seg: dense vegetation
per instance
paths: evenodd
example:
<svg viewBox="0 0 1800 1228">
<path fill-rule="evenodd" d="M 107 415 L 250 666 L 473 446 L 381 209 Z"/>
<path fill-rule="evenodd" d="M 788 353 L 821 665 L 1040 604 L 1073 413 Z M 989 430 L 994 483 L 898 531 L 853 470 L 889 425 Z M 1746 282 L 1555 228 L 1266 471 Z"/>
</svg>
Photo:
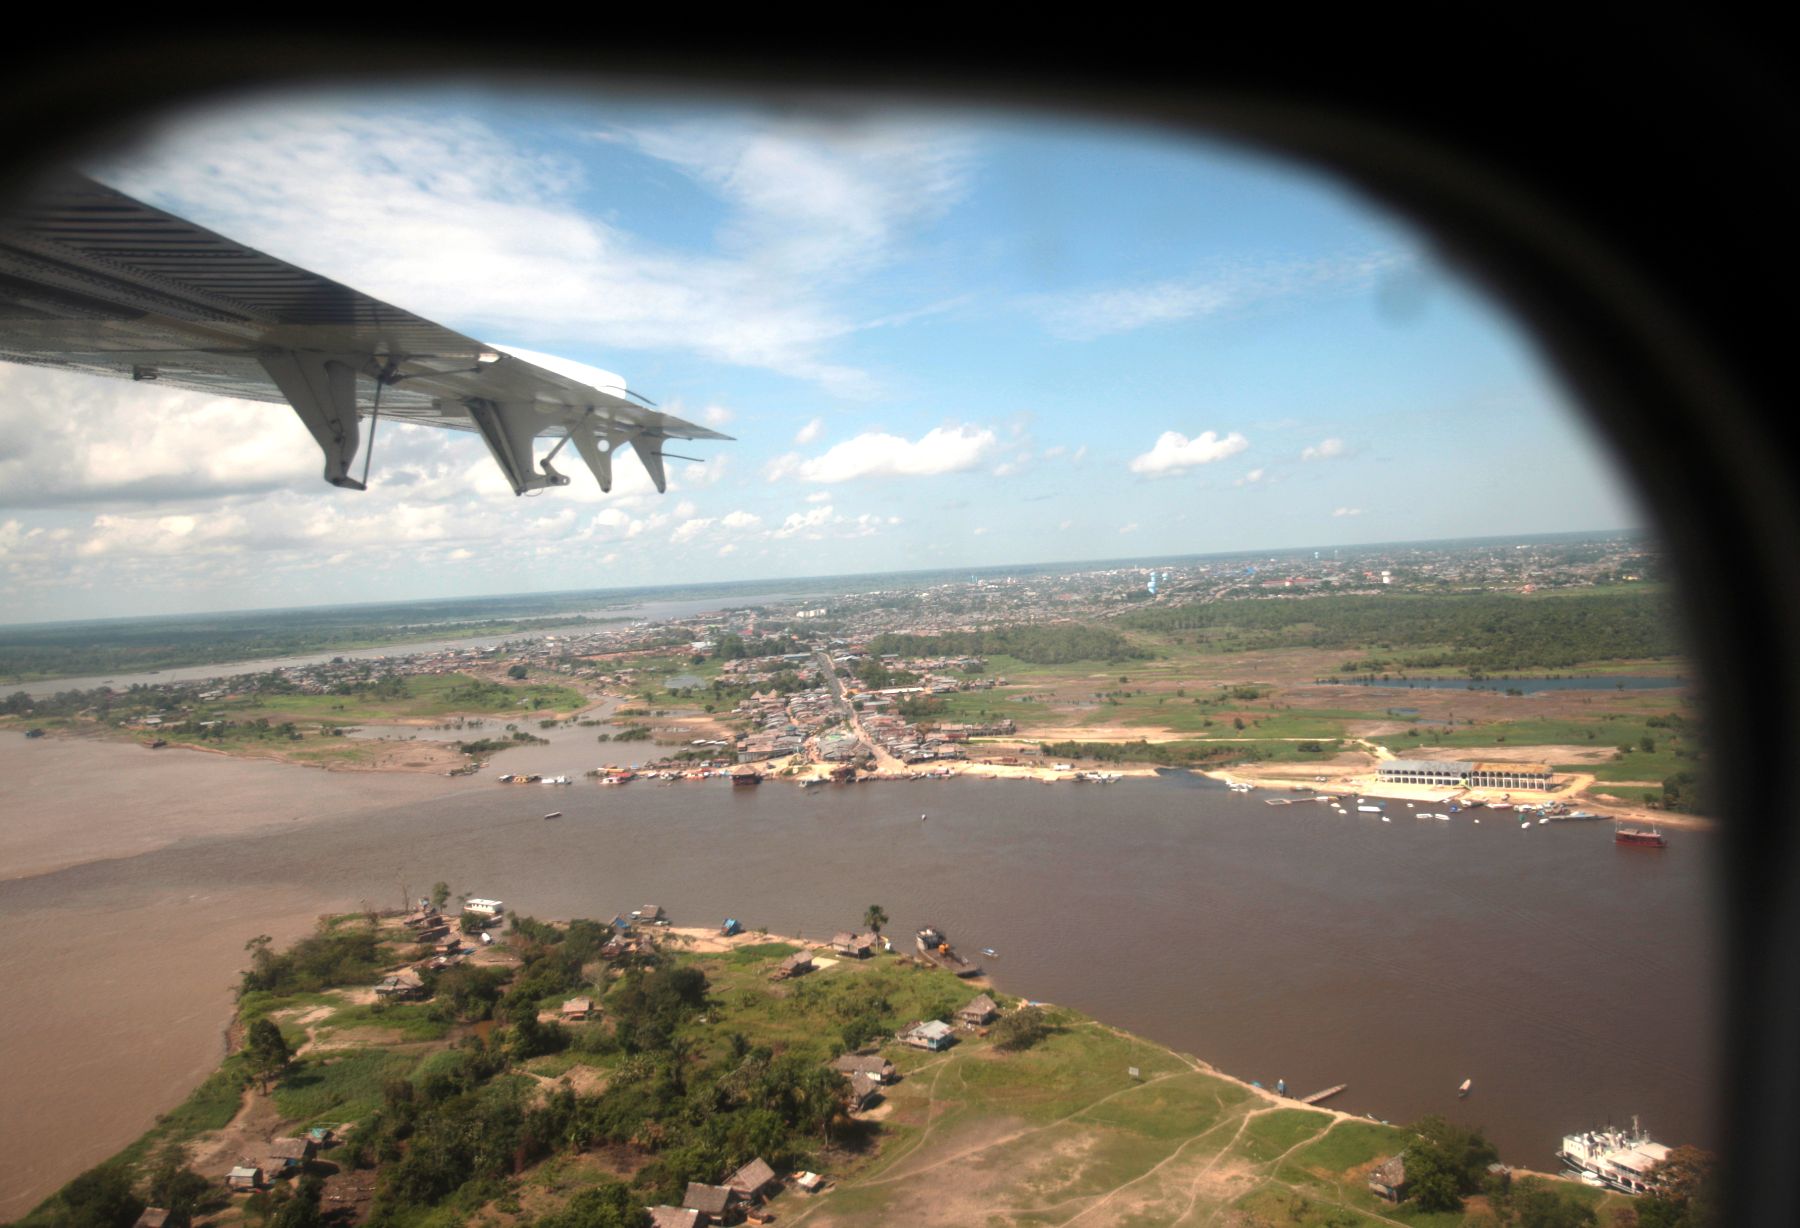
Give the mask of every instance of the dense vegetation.
<svg viewBox="0 0 1800 1228">
<path fill-rule="evenodd" d="M 948 632 L 936 635 L 882 634 L 869 641 L 868 648 L 873 655 L 895 654 L 905 657 L 938 656 L 981 656 L 1004 655 L 1033 664 L 1050 665 L 1084 661 L 1118 662 L 1148 658 L 1151 654 L 1112 628 L 1074 623 L 1012 625 L 968 632 Z"/>
<path fill-rule="evenodd" d="M 1531 597 L 1505 594 L 1326 596 L 1303 599 L 1252 599 L 1132 611 L 1118 620 L 1124 627 L 1166 633 L 1194 631 L 1223 648 L 1301 647 L 1351 650 L 1369 654 L 1343 663 L 1342 672 L 1356 674 L 1451 668 L 1477 675 L 1569 667 L 1588 662 L 1673 656 L 1684 652 L 1672 602 L 1656 589 L 1620 588 L 1565 595 Z"/>
</svg>

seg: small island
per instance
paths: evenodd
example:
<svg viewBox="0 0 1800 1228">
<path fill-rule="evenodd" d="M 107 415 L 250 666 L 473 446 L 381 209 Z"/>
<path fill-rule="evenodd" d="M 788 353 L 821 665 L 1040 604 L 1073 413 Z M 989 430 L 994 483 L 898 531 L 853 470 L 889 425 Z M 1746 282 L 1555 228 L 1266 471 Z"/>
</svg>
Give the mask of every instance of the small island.
<svg viewBox="0 0 1800 1228">
<path fill-rule="evenodd" d="M 673 927 L 655 904 L 602 920 L 551 922 L 510 914 L 500 901 L 452 897 L 443 882 L 410 913 L 331 915 L 285 952 L 252 938 L 224 1064 L 184 1102 L 115 1158 L 79 1176 L 18 1223 L 35 1226 L 314 1228 L 320 1224 L 579 1228 L 676 1224 L 1164 1224 L 1353 1225 L 1383 1223 L 1635 1224 L 1633 1204 L 1697 1199 L 1693 1181 L 1648 1201 L 1503 1167 L 1478 1132 L 1429 1118 L 1409 1130 L 1303 1104 L 1061 1007 L 1020 1000 L 879 941 L 886 914 L 878 905 L 829 942 L 748 931 L 734 919 L 715 929 Z"/>
</svg>

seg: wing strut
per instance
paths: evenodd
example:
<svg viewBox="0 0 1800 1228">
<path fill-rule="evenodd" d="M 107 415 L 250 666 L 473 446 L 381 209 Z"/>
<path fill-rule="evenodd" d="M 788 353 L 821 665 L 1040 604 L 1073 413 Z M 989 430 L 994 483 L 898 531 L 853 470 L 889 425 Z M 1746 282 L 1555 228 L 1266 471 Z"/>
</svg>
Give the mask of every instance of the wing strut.
<svg viewBox="0 0 1800 1228">
<path fill-rule="evenodd" d="M 329 483 L 345 489 L 365 490 L 365 484 L 349 475 L 350 466 L 360 444 L 356 400 L 356 369 L 346 362 L 314 353 L 275 351 L 259 355 L 257 360 L 306 426 L 325 455 L 324 477 Z"/>
<path fill-rule="evenodd" d="M 515 492 L 522 495 L 525 491 L 567 485 L 569 479 L 550 468 L 546 461 L 541 474 L 534 470 L 535 438 L 536 423 L 522 410 L 506 407 L 484 398 L 472 397 L 462 403 Z"/>
</svg>

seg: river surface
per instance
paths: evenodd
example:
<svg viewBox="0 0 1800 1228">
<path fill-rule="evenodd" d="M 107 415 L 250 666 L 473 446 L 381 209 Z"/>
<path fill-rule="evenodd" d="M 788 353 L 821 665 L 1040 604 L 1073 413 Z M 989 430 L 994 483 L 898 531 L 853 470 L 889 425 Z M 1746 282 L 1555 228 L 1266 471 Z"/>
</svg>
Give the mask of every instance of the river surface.
<svg viewBox="0 0 1800 1228">
<path fill-rule="evenodd" d="M 131 1138 L 214 1063 L 244 940 L 260 932 L 291 940 L 321 911 L 398 903 L 438 880 L 540 917 L 603 917 L 655 901 L 679 924 L 714 924 L 729 916 L 778 932 L 825 938 L 881 903 L 900 938 L 927 923 L 944 928 L 966 953 L 996 947 L 989 969 L 1000 990 L 1071 1006 L 1247 1078 L 1303 1092 L 1348 1082 L 1334 1107 L 1400 1122 L 1435 1112 L 1484 1127 L 1510 1163 L 1545 1168 L 1562 1133 L 1639 1114 L 1660 1139 L 1705 1145 L 1717 1142 L 1713 838 L 1681 830 L 1663 852 L 1615 847 L 1607 823 L 1531 825 L 1492 811 L 1438 823 L 1389 803 L 1391 822 L 1308 803 L 1274 807 L 1185 774 L 1099 786 L 984 780 L 743 789 L 717 782 L 501 787 L 491 777 L 419 779 L 353 799 L 379 779 L 266 764 L 280 807 L 316 794 L 320 816 L 269 821 L 242 766 L 210 755 L 116 747 L 58 790 L 60 823 L 79 830 L 121 803 L 93 780 L 156 768 L 155 789 L 180 787 L 202 813 L 224 795 L 243 823 L 197 823 L 173 842 L 0 882 L 10 939 L 0 949 L 7 984 L 34 986 L 0 1022 L 0 1081 L 13 1112 L 0 1116 L 0 1216 L 10 1215 Z M 10 774 L 43 744 L 3 737 L 0 768 Z"/>
</svg>

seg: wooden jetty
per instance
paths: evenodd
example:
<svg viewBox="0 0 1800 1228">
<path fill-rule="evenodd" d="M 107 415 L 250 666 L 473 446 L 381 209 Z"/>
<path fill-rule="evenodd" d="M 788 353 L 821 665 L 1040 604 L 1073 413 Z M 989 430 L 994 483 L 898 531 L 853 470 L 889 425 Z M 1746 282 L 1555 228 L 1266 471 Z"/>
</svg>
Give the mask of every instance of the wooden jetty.
<svg viewBox="0 0 1800 1228">
<path fill-rule="evenodd" d="M 1347 1089 L 1348 1084 L 1340 1084 L 1299 1098 L 1301 1103 L 1311 1105 L 1320 1103 L 1343 1092 Z"/>
</svg>

